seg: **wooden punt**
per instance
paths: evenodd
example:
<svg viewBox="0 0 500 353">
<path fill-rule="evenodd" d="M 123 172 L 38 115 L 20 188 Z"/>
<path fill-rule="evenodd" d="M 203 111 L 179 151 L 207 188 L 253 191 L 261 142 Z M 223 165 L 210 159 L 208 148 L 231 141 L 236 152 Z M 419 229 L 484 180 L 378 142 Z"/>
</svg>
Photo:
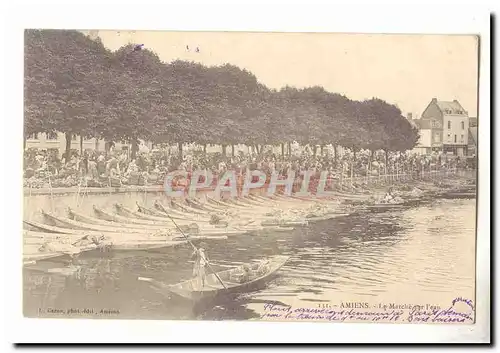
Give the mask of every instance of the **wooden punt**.
<svg viewBox="0 0 500 353">
<path fill-rule="evenodd" d="M 211 198 L 207 196 L 207 199 L 210 200 L 217 202 L 220 205 L 229 209 L 240 210 L 249 210 L 249 206 L 243 205 L 239 205 L 235 203 L 229 199 L 222 199 L 216 200 Z"/>
<path fill-rule="evenodd" d="M 172 199 L 171 201 L 170 201 L 173 207 L 173 208 L 177 208 L 184 212 L 194 214 L 206 216 L 207 216 L 210 214 L 206 211 L 205 211 L 190 207 L 191 206 L 181 204 L 181 203 L 176 201 Z"/>
<path fill-rule="evenodd" d="M 74 257 L 84 252 L 95 250 L 97 247 L 96 245 L 74 246 L 68 247 L 68 250 L 56 251 L 49 251 L 45 252 L 39 250 L 40 246 L 38 245 L 29 245 L 23 247 L 23 262 L 28 263 L 33 261 L 37 262 L 42 260 L 51 259 L 64 256 Z"/>
<path fill-rule="evenodd" d="M 83 214 L 69 208 L 68 209 L 68 217 L 71 219 L 82 223 L 98 225 L 113 227 L 119 227 L 119 228 L 123 227 L 137 229 L 144 231 L 144 226 L 139 224 L 126 224 L 121 222 L 109 221 Z"/>
<path fill-rule="evenodd" d="M 170 218 L 168 217 L 148 215 L 144 213 L 138 211 L 134 211 L 120 204 L 115 203 L 114 206 L 116 210 L 117 214 L 129 218 L 136 219 L 136 223 L 140 222 L 142 224 L 153 224 L 149 222 L 165 224 L 173 224 Z M 182 219 L 175 220 L 174 217 L 175 222 L 180 224 L 184 224 L 196 222 L 202 222 L 206 223 L 210 220 L 199 217 L 201 216 L 191 215 L 190 214 L 191 218 L 186 217 Z"/>
<path fill-rule="evenodd" d="M 207 202 L 213 206 L 211 207 L 222 208 L 220 209 L 225 209 L 230 205 L 225 204 L 218 200 L 216 200 L 212 198 L 207 195 L 206 198 Z"/>
<path fill-rule="evenodd" d="M 46 224 L 30 220 L 23 220 L 23 223 L 33 230 L 44 232 L 79 235 L 83 236 L 88 235 L 94 235 L 101 236 L 103 235 L 112 237 L 113 236 L 121 236 L 130 235 L 136 237 L 142 237 L 155 236 L 155 233 L 149 234 L 144 231 L 140 233 L 133 229 L 117 228 L 114 229 L 113 232 L 104 231 L 100 231 L 93 229 L 78 229 L 66 228 L 57 226 L 53 226 Z"/>
<path fill-rule="evenodd" d="M 240 203 L 244 204 L 248 207 L 253 206 L 262 207 L 266 205 L 262 202 L 259 202 L 251 199 L 248 197 L 242 197 L 238 198 L 238 200 Z"/>
<path fill-rule="evenodd" d="M 196 202 L 188 197 L 184 199 L 184 200 L 188 206 L 189 206 L 198 210 L 204 211 L 208 211 L 205 209 L 204 209 L 202 205 Z"/>
<path fill-rule="evenodd" d="M 174 231 L 175 226 L 172 224 L 168 225 L 154 224 L 131 224 L 133 226 L 114 221 L 114 224 L 108 225 L 101 225 L 86 223 L 84 223 L 67 218 L 59 217 L 42 211 L 43 213 L 44 219 L 48 224 L 61 227 L 73 229 L 90 230 L 108 232 L 114 232 L 121 231 L 131 233 L 138 233 L 146 231 L 151 233 L 160 232 L 165 232 Z"/>
<path fill-rule="evenodd" d="M 250 194 L 248 197 L 252 199 L 254 199 L 263 204 L 263 206 L 275 205 L 279 202 L 275 199 L 270 198 L 272 197 L 265 197 L 263 196 Z"/>
<path fill-rule="evenodd" d="M 149 278 L 139 277 L 138 280 L 147 282 L 154 288 L 166 294 L 173 294 L 184 299 L 192 301 L 199 301 L 209 299 L 215 299 L 223 296 L 242 293 L 257 289 L 263 286 L 276 276 L 280 268 L 288 261 L 289 257 L 285 256 L 275 256 L 268 259 L 269 270 L 264 275 L 256 275 L 248 281 L 243 283 L 232 282 L 233 277 L 242 271 L 243 265 L 237 267 L 232 269 L 217 272 L 217 276 L 214 274 L 207 275 L 205 286 L 202 286 L 201 282 L 197 279 L 192 279 L 173 285 L 168 285 L 162 282 Z M 254 270 L 257 264 L 248 264 Z M 220 279 L 224 285 L 220 284 Z"/>
<path fill-rule="evenodd" d="M 180 246 L 189 242 L 186 240 L 182 241 L 158 241 L 154 242 L 150 241 L 148 242 L 143 241 L 137 242 L 133 242 L 113 243 L 110 248 L 117 251 L 136 250 L 148 250 Z"/>
<path fill-rule="evenodd" d="M 148 215 L 158 217 L 165 219 L 169 219 L 169 215 L 158 210 L 146 207 L 147 206 L 140 205 L 137 201 L 136 204 L 138 208 L 138 212 Z"/>
<path fill-rule="evenodd" d="M 220 208 L 214 207 L 207 202 L 203 203 L 198 200 L 192 199 L 190 199 L 189 202 L 196 205 L 202 209 L 209 212 L 210 213 L 216 212 L 220 212 L 221 210 Z"/>
<path fill-rule="evenodd" d="M 133 224 L 137 224 L 145 226 L 150 226 L 154 228 L 160 227 L 161 228 L 166 228 L 171 229 L 174 223 L 167 224 L 167 220 L 162 219 L 161 222 L 156 221 L 143 220 L 131 217 L 127 217 L 122 215 L 114 214 L 99 208 L 94 205 L 93 208 L 95 214 L 99 219 L 116 222 L 123 223 Z"/>
</svg>

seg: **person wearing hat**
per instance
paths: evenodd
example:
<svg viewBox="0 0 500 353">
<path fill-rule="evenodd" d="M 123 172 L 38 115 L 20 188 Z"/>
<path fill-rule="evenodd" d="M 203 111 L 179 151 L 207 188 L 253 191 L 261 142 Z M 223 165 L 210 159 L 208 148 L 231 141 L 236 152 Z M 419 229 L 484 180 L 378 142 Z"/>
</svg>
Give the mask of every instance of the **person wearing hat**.
<svg viewBox="0 0 500 353">
<path fill-rule="evenodd" d="M 195 257 L 195 261 L 193 271 L 193 277 L 199 279 L 201 283 L 201 287 L 204 287 L 206 278 L 206 268 L 208 265 L 208 258 L 203 247 L 194 250 L 192 257 Z"/>
</svg>

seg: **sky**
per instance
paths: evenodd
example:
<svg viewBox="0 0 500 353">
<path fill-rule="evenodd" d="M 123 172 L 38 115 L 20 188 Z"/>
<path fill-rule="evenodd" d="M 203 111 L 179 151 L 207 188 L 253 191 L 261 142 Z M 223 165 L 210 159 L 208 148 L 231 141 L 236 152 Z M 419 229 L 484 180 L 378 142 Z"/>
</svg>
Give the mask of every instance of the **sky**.
<svg viewBox="0 0 500 353">
<path fill-rule="evenodd" d="M 106 47 L 115 50 L 128 43 L 143 44 L 148 49 L 156 52 L 162 61 L 169 62 L 178 59 L 199 62 L 208 66 L 229 63 L 251 71 L 266 87 L 278 89 L 287 85 L 299 88 L 319 85 L 332 92 L 343 94 L 352 99 L 361 100 L 377 97 L 397 105 L 405 115 L 410 111 L 414 118 L 420 116 L 432 98 L 448 101 L 457 99 L 471 116 L 477 117 L 478 65 L 478 40 L 476 36 L 454 35 L 395 35 L 373 34 L 303 33 L 212 32 L 119 31 L 106 30 L 97 32 Z M 200 53 L 195 52 L 197 46 Z"/>
</svg>

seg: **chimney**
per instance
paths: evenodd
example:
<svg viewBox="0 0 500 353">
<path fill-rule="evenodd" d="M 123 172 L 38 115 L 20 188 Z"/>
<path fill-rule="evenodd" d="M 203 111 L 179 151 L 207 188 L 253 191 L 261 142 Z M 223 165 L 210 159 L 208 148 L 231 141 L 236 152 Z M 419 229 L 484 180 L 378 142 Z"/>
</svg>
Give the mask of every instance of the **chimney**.
<svg viewBox="0 0 500 353">
<path fill-rule="evenodd" d="M 453 102 L 457 103 L 459 102 L 455 99 L 454 98 Z"/>
<path fill-rule="evenodd" d="M 412 120 L 413 118 L 412 113 L 410 112 L 408 113 L 407 114 L 407 118 L 408 120 Z"/>
<path fill-rule="evenodd" d="M 433 103 L 437 102 L 437 98 L 432 98 L 432 102 L 435 102 Z"/>
</svg>

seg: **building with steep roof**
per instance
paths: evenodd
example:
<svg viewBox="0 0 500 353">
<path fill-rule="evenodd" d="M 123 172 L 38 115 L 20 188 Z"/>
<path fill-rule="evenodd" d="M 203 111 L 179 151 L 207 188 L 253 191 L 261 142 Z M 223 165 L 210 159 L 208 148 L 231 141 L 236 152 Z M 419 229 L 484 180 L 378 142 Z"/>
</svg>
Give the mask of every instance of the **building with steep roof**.
<svg viewBox="0 0 500 353">
<path fill-rule="evenodd" d="M 453 153 L 454 155 L 463 156 L 467 154 L 469 134 L 469 119 L 467 111 L 461 105 L 457 100 L 449 101 L 439 101 L 434 97 L 422 114 L 421 119 L 427 121 L 432 128 L 432 134 L 431 143 L 433 147 L 440 145 L 442 146 L 442 151 L 446 153 Z"/>
<path fill-rule="evenodd" d="M 476 127 L 472 127 L 470 128 L 469 129 L 469 137 L 468 150 L 468 154 L 471 156 L 477 156 L 477 144 L 478 132 L 478 128 Z"/>
<path fill-rule="evenodd" d="M 420 136 L 418 142 L 413 151 L 419 154 L 430 154 L 434 151 L 438 151 L 442 149 L 442 145 L 435 141 L 433 143 L 433 133 L 435 130 L 429 120 L 415 119 L 411 121 L 412 125 L 416 127 L 419 131 Z"/>
</svg>

